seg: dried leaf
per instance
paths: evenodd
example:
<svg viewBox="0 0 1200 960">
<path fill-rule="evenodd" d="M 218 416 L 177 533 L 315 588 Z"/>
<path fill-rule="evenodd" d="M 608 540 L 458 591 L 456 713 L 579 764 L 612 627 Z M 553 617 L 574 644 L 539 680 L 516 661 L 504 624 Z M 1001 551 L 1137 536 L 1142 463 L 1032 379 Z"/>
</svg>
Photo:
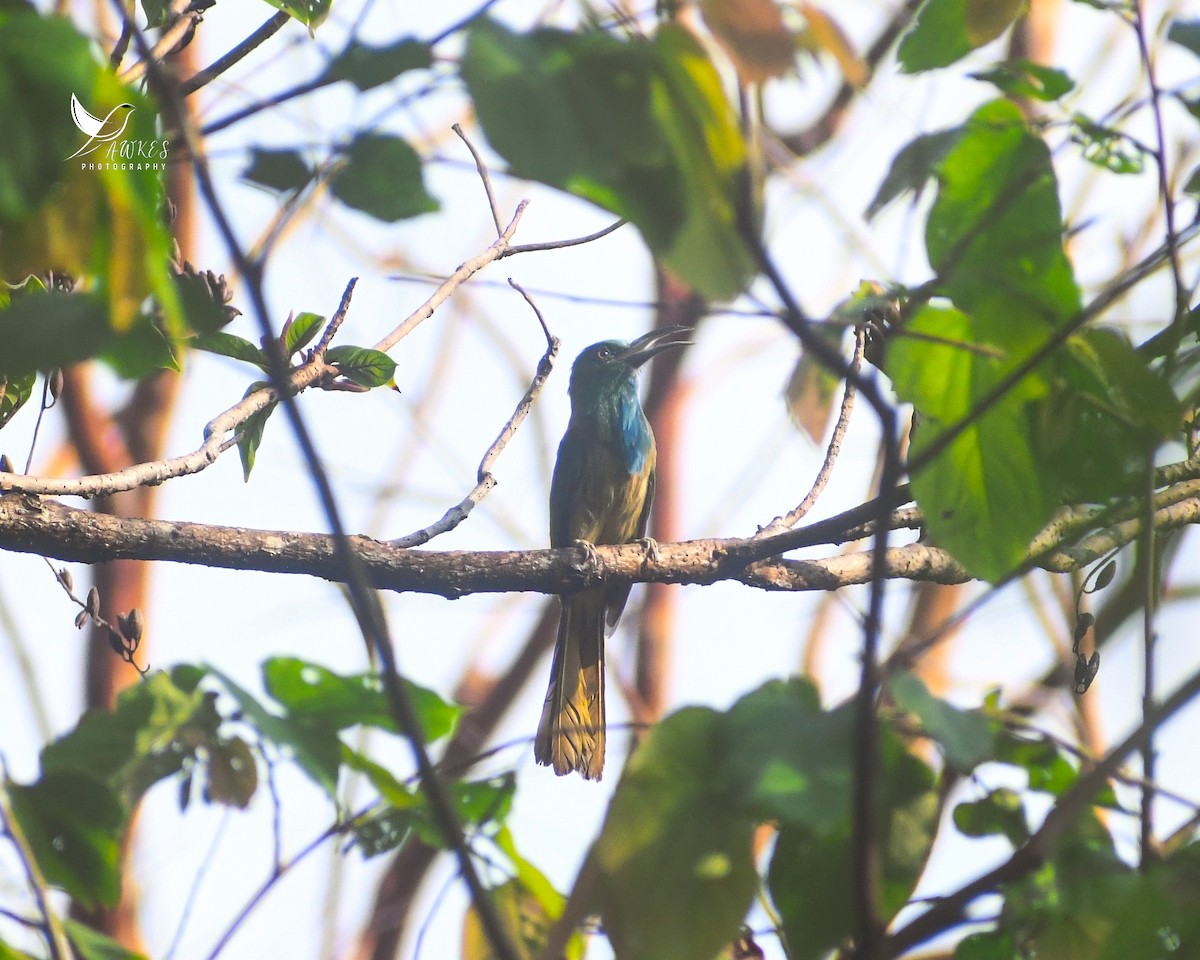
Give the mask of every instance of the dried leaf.
<svg viewBox="0 0 1200 960">
<path fill-rule="evenodd" d="M 869 68 L 855 52 L 848 38 L 837 22 L 828 14 L 809 3 L 801 3 L 800 8 L 806 19 L 810 36 L 818 47 L 833 57 L 847 82 L 855 87 L 863 87 L 869 79 Z"/>
<path fill-rule="evenodd" d="M 771 78 L 782 76 L 793 65 L 795 49 L 793 37 L 786 27 L 779 9 L 772 0 L 701 0 L 700 9 L 706 25 L 733 62 L 742 80 L 748 83 L 762 83 Z"/>
</svg>

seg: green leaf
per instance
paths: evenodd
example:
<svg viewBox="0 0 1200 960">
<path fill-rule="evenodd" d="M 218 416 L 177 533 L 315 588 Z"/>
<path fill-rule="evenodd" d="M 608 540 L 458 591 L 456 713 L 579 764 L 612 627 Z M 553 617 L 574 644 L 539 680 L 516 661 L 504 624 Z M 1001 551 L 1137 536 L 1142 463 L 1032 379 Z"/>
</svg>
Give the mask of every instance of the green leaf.
<svg viewBox="0 0 1200 960">
<path fill-rule="evenodd" d="M 169 369 L 177 371 L 181 368 L 170 343 L 149 315 L 143 315 L 138 318 L 127 332 L 112 339 L 106 348 L 98 354 L 96 358 L 107 364 L 122 379 L 135 380 L 141 379 L 159 370 Z"/>
<path fill-rule="evenodd" d="M 617 957 L 653 957 L 657 960 L 690 960 L 713 956 L 735 937 L 758 884 L 752 856 L 753 819 L 729 807 L 715 781 L 720 761 L 712 746 L 723 721 L 722 715 L 704 708 L 685 708 L 656 725 L 628 762 L 609 806 L 602 831 L 592 850 L 597 872 L 595 900 Z"/>
<path fill-rule="evenodd" d="M 251 694 L 222 672 L 210 667 L 210 672 L 236 700 L 246 722 L 263 737 L 288 752 L 303 772 L 332 799 L 336 800 L 337 781 L 342 757 L 342 746 L 335 731 L 325 724 L 309 724 L 302 718 L 281 717 L 269 711 Z"/>
<path fill-rule="evenodd" d="M 1014 791 L 1006 788 L 1000 788 L 990 792 L 980 800 L 961 803 L 955 806 L 953 812 L 953 821 L 959 831 L 968 837 L 1003 836 L 1016 848 L 1022 845 L 1030 836 L 1020 795 Z"/>
<path fill-rule="evenodd" d="M 276 8 L 285 11 L 295 19 L 309 27 L 310 35 L 327 17 L 333 0 L 266 0 L 267 3 Z"/>
<path fill-rule="evenodd" d="M 731 802 L 758 821 L 776 820 L 799 824 L 816 831 L 830 830 L 844 819 L 850 803 L 852 779 L 848 758 L 852 752 L 852 717 L 849 711 L 822 711 L 816 692 L 807 681 L 796 680 L 786 683 L 772 682 L 741 698 L 728 712 L 721 730 L 729 755 L 722 757 L 716 786 L 727 793 Z M 788 730 L 788 737 L 779 737 L 779 730 Z"/>
<path fill-rule="evenodd" d="M 549 913 L 544 904 L 517 878 L 513 878 L 488 891 L 508 942 L 515 949 L 515 956 L 521 960 L 534 960 L 541 955 L 550 929 L 557 915 Z M 468 907 L 463 929 L 463 942 L 461 956 L 464 960 L 492 960 L 495 955 L 485 934 L 474 905 Z M 565 955 L 569 960 L 580 960 L 583 954 L 583 939 L 575 935 L 568 945 Z"/>
<path fill-rule="evenodd" d="M 73 919 L 67 918 L 62 922 L 72 944 L 79 955 L 80 960 L 146 960 L 144 954 L 130 951 L 114 940 Z"/>
<path fill-rule="evenodd" d="M 1018 59 L 1001 62 L 986 70 L 971 74 L 972 78 L 991 83 L 1010 96 L 1051 102 L 1060 98 L 1073 90 L 1075 86 L 1074 82 L 1064 71 L 1027 60 Z"/>
<path fill-rule="evenodd" d="M 954 960 L 1014 960 L 1019 954 L 1009 935 L 995 930 L 986 932 L 969 934 L 955 946 Z"/>
<path fill-rule="evenodd" d="M 1168 40 L 1184 47 L 1194 54 L 1200 57 L 1200 20 L 1176 20 L 1172 21 L 1166 35 Z"/>
<path fill-rule="evenodd" d="M 652 100 L 658 122 L 672 150 L 684 190 L 685 217 L 675 238 L 659 252 L 664 263 L 709 299 L 726 299 L 740 293 L 758 270 L 740 234 L 738 208 L 744 201 L 742 196 L 746 149 L 735 115 L 725 95 L 721 79 L 703 47 L 687 29 L 673 24 L 661 25 L 653 43 L 659 74 L 652 86 Z"/>
<path fill-rule="evenodd" d="M 1115 174 L 1140 174 L 1145 166 L 1144 151 L 1138 143 L 1117 130 L 1096 122 L 1081 114 L 1075 114 L 1072 119 L 1071 141 L 1082 147 L 1081 154 L 1085 160 Z"/>
<path fill-rule="evenodd" d="M 243 423 L 238 441 L 239 455 L 243 469 L 244 481 L 247 481 L 255 463 L 257 450 L 261 443 L 266 422 L 276 407 L 276 402 L 272 402 L 253 414 Z M 250 385 L 244 396 L 248 396 L 260 390 L 269 388 L 271 384 L 261 381 L 256 381 Z"/>
<path fill-rule="evenodd" d="M 253 364 L 266 372 L 269 366 L 269 361 L 260 347 L 241 337 L 222 331 L 216 331 L 192 337 L 189 342 L 192 347 L 208 352 Z"/>
<path fill-rule="evenodd" d="M 887 688 L 899 707 L 918 716 L 925 732 L 942 747 L 947 762 L 961 774 L 969 774 L 975 767 L 995 757 L 996 749 L 995 738 L 991 722 L 979 712 L 961 710 L 933 696 L 919 678 L 912 673 L 904 672 L 889 678 Z"/>
<path fill-rule="evenodd" d="M 92 288 L 107 308 L 107 321 L 117 335 L 127 331 L 150 294 L 156 298 L 172 341 L 182 335 L 183 320 L 168 266 L 173 247 L 161 211 L 163 177 L 168 157 L 168 144 L 159 138 L 153 102 L 137 90 L 125 86 L 93 58 L 89 39 L 76 31 L 68 19 L 10 11 L 0 12 L 0 113 L 7 127 L 0 149 L 0 277 L 13 281 L 52 270 L 92 282 Z M 76 127 L 77 104 L 97 122 L 121 123 L 116 139 L 93 140 Z"/>
<path fill-rule="evenodd" d="M 1052 399 L 1045 405 L 1038 420 L 1036 437 L 1042 458 L 1059 474 L 1059 481 L 1070 499 L 1101 501 L 1113 496 L 1132 494 L 1144 485 L 1146 472 L 1159 444 L 1177 434 L 1182 425 L 1182 408 L 1163 375 L 1154 373 L 1120 330 L 1097 327 L 1084 330 L 1070 339 Z"/>
<path fill-rule="evenodd" d="M 141 5 L 145 13 L 148 28 L 155 28 L 167 25 L 168 21 L 168 5 L 167 0 L 141 0 Z"/>
<path fill-rule="evenodd" d="M 1063 247 L 1063 229 L 1055 175 L 1047 145 L 1028 132 L 1021 110 L 1008 100 L 994 100 L 978 108 L 965 125 L 963 136 L 939 167 L 940 190 L 927 222 L 926 245 L 930 263 L 941 279 L 943 289 L 958 308 L 986 322 L 1010 328 L 1013 342 L 1038 343 L 1049 327 L 1055 327 L 1079 314 L 1081 297 Z"/>
<path fill-rule="evenodd" d="M 1046 395 L 1048 386 L 1036 371 L 1020 382 L 1013 391 L 966 427 L 937 458 L 916 473 L 912 481 L 914 493 L 922 508 L 931 537 L 975 575 L 996 581 L 1020 564 L 1034 535 L 1042 528 L 1059 502 L 1059 490 L 1050 466 L 1043 462 L 1031 436 L 1029 404 Z M 888 348 L 886 369 L 898 395 L 922 413 L 921 423 L 913 433 L 911 457 L 918 459 L 944 426 L 960 423 L 1002 378 L 1012 361 L 1006 340 L 1014 331 L 983 323 L 953 309 L 925 306 L 916 312 Z"/>
<path fill-rule="evenodd" d="M 510 830 L 507 826 L 502 826 L 496 831 L 493 841 L 507 859 L 515 871 L 515 879 L 540 905 L 543 912 L 552 920 L 556 920 L 562 913 L 565 906 L 565 898 L 539 869 L 518 852 Z M 571 938 L 566 953 L 569 960 L 581 960 L 585 944 L 582 936 L 576 932 Z"/>
<path fill-rule="evenodd" d="M 1060 796 L 1078 781 L 1078 773 L 1052 742 L 1043 739 L 1029 740 L 1010 735 L 999 739 L 997 760 L 1024 769 L 1028 776 L 1028 790 L 1049 793 L 1054 796 Z"/>
<path fill-rule="evenodd" d="M 768 871 L 770 895 L 780 912 L 792 956 L 798 960 L 817 960 L 854 933 L 854 902 L 851 864 L 853 835 L 849 789 L 835 807 L 819 818 L 811 816 L 782 823 Z M 879 729 L 880 794 L 878 800 L 881 880 L 880 901 L 886 923 L 906 905 L 925 866 L 937 823 L 938 802 L 930 770 L 912 755 L 889 727 Z M 827 715 L 836 722 L 845 780 L 849 781 L 854 753 L 853 708 L 849 705 Z M 799 727 L 773 727 L 776 738 L 790 741 L 799 731 Z M 803 765 L 795 767 L 801 778 L 808 772 Z"/>
<path fill-rule="evenodd" d="M 327 362 L 337 367 L 340 374 L 353 382 L 366 387 L 372 388 L 386 385 L 392 380 L 397 363 L 385 353 L 374 349 L 347 345 L 342 345 L 330 349 L 326 355 Z"/>
<path fill-rule="evenodd" d="M 282 192 L 302 189 L 311 181 L 314 174 L 308 163 L 298 150 L 252 148 L 252 163 L 243 171 L 242 178 L 247 181 L 258 184 L 272 190 Z"/>
<path fill-rule="evenodd" d="M 358 724 L 397 733 L 388 701 L 378 677 L 373 674 L 339 675 L 323 667 L 297 658 L 275 657 L 267 660 L 263 666 L 264 685 L 270 695 L 285 708 L 290 716 L 325 725 L 336 732 Z M 446 702 L 433 691 L 405 680 L 404 686 L 420 720 L 426 741 L 433 742 L 451 733 L 462 713 L 462 708 Z"/>
<path fill-rule="evenodd" d="M 204 798 L 206 802 L 246 809 L 258 787 L 258 774 L 256 760 L 248 744 L 238 736 L 209 743 L 206 752 Z"/>
<path fill-rule="evenodd" d="M 114 710 L 85 713 L 74 729 L 42 750 L 41 764 L 44 774 L 82 774 L 110 785 L 126 809 L 132 809 L 151 785 L 180 771 L 199 746 L 209 746 L 215 739 L 220 720 L 209 701 L 200 691 L 185 692 L 174 684 L 170 675 L 160 671 L 148 676 L 146 680 L 121 692 Z"/>
<path fill-rule="evenodd" d="M 418 815 L 415 810 L 397 809 L 389 807 L 357 820 L 352 828 L 354 841 L 364 859 L 370 858 L 399 849 L 412 833 L 413 824 Z"/>
<path fill-rule="evenodd" d="M 417 69 L 426 69 L 432 66 L 432 51 L 428 45 L 414 37 L 405 37 L 393 43 L 383 46 L 373 46 L 353 40 L 329 65 L 325 78 L 331 81 L 349 80 L 362 92 L 393 80 L 405 72 Z"/>
<path fill-rule="evenodd" d="M 114 907 L 120 896 L 120 844 L 128 812 L 103 781 L 81 773 L 66 771 L 46 772 L 35 784 L 27 786 L 10 784 L 8 788 L 14 813 L 47 882 L 65 891 L 74 899 L 88 907 Z"/>
<path fill-rule="evenodd" d="M 898 51 L 898 56 L 904 73 L 914 73 L 947 66 L 960 59 L 972 50 L 998 37 L 1026 7 L 1026 0 L 927 0 L 918 13 L 915 25 L 903 38 Z"/>
<path fill-rule="evenodd" d="M 471 27 L 461 70 L 489 143 L 508 161 L 514 174 L 571 192 L 635 223 L 652 251 L 683 280 L 711 299 L 730 299 L 750 281 L 755 268 L 738 232 L 737 215 L 746 149 L 717 72 L 697 42 L 682 28 L 664 24 L 652 41 L 623 41 L 598 31 L 572 32 L 544 29 L 520 35 L 486 18 L 479 18 Z"/>
<path fill-rule="evenodd" d="M 44 17 L 32 12 L 0 11 L 0 116 L 4 116 L 5 134 L 0 140 L 0 225 L 31 215 L 66 172 L 65 159 L 77 148 L 80 132 L 70 121 L 71 95 L 88 96 L 95 82 L 96 67 L 86 40 L 66 17 Z"/>
<path fill-rule="evenodd" d="M 74 294 L 54 290 L 43 292 L 33 292 L 15 298 L 0 311 L 0 342 L 5 346 L 0 358 L 0 373 L 11 377 L 31 374 L 38 370 L 65 366 L 93 357 L 111 344 L 115 338 L 108 321 L 108 313 L 103 299 L 95 294 Z"/>
<path fill-rule="evenodd" d="M 947 155 L 954 149 L 964 132 L 964 128 L 955 128 L 918 136 L 906 145 L 895 157 L 884 180 L 863 216 L 869 221 L 896 198 L 910 191 L 914 194 L 914 200 L 919 199 L 927 182 L 933 177 Z"/>
<path fill-rule="evenodd" d="M 282 333 L 282 337 L 285 357 L 290 358 L 295 354 L 306 347 L 317 336 L 326 317 L 310 312 L 304 312 L 286 321 Z"/>
<path fill-rule="evenodd" d="M 344 151 L 345 162 L 332 176 L 330 186 L 332 194 L 347 205 L 386 222 L 393 222 L 438 210 L 439 204 L 425 189 L 420 158 L 408 143 L 399 137 L 374 133 L 360 133 Z"/>
<path fill-rule="evenodd" d="M 19 951 L 0 940 L 0 960 L 39 960 L 32 955 L 21 951 Z"/>
<path fill-rule="evenodd" d="M 0 374 L 0 428 L 7 424 L 21 407 L 27 402 L 30 397 L 38 375 L 32 371 L 24 374 L 7 377 Z"/>
</svg>

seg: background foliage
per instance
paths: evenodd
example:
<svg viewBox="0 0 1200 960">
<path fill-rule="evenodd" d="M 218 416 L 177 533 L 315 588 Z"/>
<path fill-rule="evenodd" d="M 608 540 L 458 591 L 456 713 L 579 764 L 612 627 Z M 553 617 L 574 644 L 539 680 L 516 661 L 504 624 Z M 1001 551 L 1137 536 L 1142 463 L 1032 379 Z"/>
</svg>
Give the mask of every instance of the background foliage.
<svg viewBox="0 0 1200 960">
<path fill-rule="evenodd" d="M 5 595 L 1 622 L 34 724 L 6 706 L 0 957 L 258 956 L 245 938 L 259 917 L 271 945 L 324 956 L 418 955 L 426 916 L 446 916 L 426 949 L 472 957 L 891 957 L 922 947 L 964 959 L 1200 956 L 1197 788 L 1189 752 L 1200 673 L 1188 646 L 1195 609 L 1187 528 L 1200 511 L 1196 441 L 1200 23 L 1169 4 L 945 1 L 847 6 L 720 0 L 647 9 L 570 4 L 537 18 L 514 3 L 452 13 L 280 2 L 254 14 L 198 4 L 45 9 L 17 1 L 0 8 L 0 424 L 41 457 L 37 471 L 4 462 L 0 491 L 100 495 L 96 510 L 125 521 L 154 512 L 149 487 L 220 482 L 190 478 L 237 445 L 245 490 L 170 501 L 176 515 L 223 535 L 247 525 L 246 570 L 265 570 L 286 529 L 362 530 L 414 546 L 440 536 L 462 549 L 466 589 L 429 580 L 417 593 L 492 592 L 489 547 L 538 548 L 555 427 L 537 400 L 562 337 L 573 348 L 641 324 L 699 320 L 693 377 L 658 367 L 645 401 L 664 447 L 656 538 L 681 541 L 680 499 L 704 500 L 708 535 L 752 583 L 825 596 L 750 598 L 748 585 L 705 585 L 681 631 L 665 581 L 706 582 L 685 559 L 646 564 L 636 637 L 611 674 L 639 744 L 598 793 L 529 768 L 537 694 L 517 698 L 552 633 L 555 609 L 469 598 L 465 614 L 408 596 L 380 603 L 346 540 L 330 541 L 342 592 L 242 572 L 217 582 L 198 550 L 176 595 L 165 591 L 149 670 L 144 584 L 127 594 L 106 562 L 83 599 L 73 592 L 77 542 L 33 550 L 0 519 L 0 546 L 55 557 L 50 573 L 22 560 L 91 636 L 85 703 L 47 710 L 40 693 L 52 659 L 22 636 L 37 594 Z M 127 142 L 161 145 L 169 164 L 77 164 L 72 95 L 98 116 L 131 105 Z M 131 842 L 171 850 L 141 819 L 219 825 L 200 862 L 140 884 Z M 490 259 L 564 257 L 521 275 L 548 345 L 532 382 L 543 333 L 477 273 Z M 323 940 L 288 926 L 311 908 L 292 882 L 325 857 Z M 837 476 L 809 529 L 790 511 L 816 474 L 829 432 Z M 196 396 L 153 443 L 129 425 L 171 419 L 160 391 L 186 368 Z M 669 412 L 688 398 L 708 461 L 684 451 Z M 435 861 L 455 908 L 412 898 Z M 851 541 L 871 565 L 865 578 L 837 572 L 837 545 Z M 259 858 L 252 882 L 223 831 L 233 822 Z M 395 480 L 363 491 L 362 470 L 390 456 Z M 100 559 L 141 556 L 126 524 Z M 499 451 L 531 435 L 524 466 L 494 467 Z M 408 419 L 395 454 L 379 437 L 400 406 Z M 240 882 L 204 897 L 205 872 L 221 865 Z M 44 413 L 59 402 L 66 424 L 35 448 Z M 445 648 L 483 650 L 455 682 Z M 670 635 L 678 635 L 677 697 L 665 694 Z M 472 478 L 473 462 L 516 402 L 518 410 Z M 206 446 L 175 463 L 155 445 L 191 449 L 203 422 Z M 519 220 L 552 241 L 521 248 L 513 240 Z M 1095 702 L 1101 688 L 1124 711 L 1103 722 Z M 943 658 L 964 622 L 961 673 Z M 429 283 L 441 299 L 417 309 L 413 282 Z M 782 361 L 769 390 L 754 359 Z M 169 928 L 138 902 L 170 903 Z M 86 492 L 40 479 L 89 477 Z M 301 507 L 313 475 L 322 509 Z M 568 334 L 557 297 L 576 298 Z"/>
</svg>

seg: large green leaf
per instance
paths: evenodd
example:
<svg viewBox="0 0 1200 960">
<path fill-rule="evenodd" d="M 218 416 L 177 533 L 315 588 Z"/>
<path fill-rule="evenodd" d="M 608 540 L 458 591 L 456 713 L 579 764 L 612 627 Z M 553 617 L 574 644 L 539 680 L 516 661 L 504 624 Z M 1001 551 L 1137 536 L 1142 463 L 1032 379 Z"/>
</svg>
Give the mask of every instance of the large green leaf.
<svg viewBox="0 0 1200 960">
<path fill-rule="evenodd" d="M 1046 330 L 1075 316 L 1081 308 L 1080 294 L 1063 247 L 1063 229 L 1055 175 L 1047 145 L 1029 132 L 1020 110 L 1008 100 L 996 100 L 979 107 L 967 122 L 959 141 L 938 167 L 939 191 L 926 226 L 926 250 L 943 290 L 959 309 L 985 321 L 1002 323 L 1012 331 L 1012 342 L 1038 343 Z"/>
<path fill-rule="evenodd" d="M 968 774 L 980 764 L 996 757 L 996 739 L 992 724 L 981 712 L 963 710 L 933 696 L 918 676 L 905 672 L 891 677 L 886 687 L 900 708 L 915 714 L 920 721 L 924 732 L 940 745 L 949 764 L 961 773 Z"/>
<path fill-rule="evenodd" d="M 87 906 L 115 906 L 120 894 L 120 843 L 128 812 L 104 781 L 72 770 L 45 773 L 37 782 L 28 786 L 10 784 L 8 788 L 14 813 L 20 824 L 30 848 L 47 882 L 67 892 L 72 898 Z"/>
<path fill-rule="evenodd" d="M 105 309 L 103 320 L 117 336 L 133 328 L 147 296 L 154 295 L 172 341 L 183 335 L 183 318 L 169 267 L 172 245 L 162 214 L 162 183 L 170 148 L 160 137 L 153 103 L 139 91 L 124 86 L 93 58 L 90 42 L 64 18 L 39 16 L 27 11 L 0 12 L 0 116 L 4 117 L 5 135 L 0 143 L 0 278 L 13 282 L 55 271 L 91 281 Z M 71 121 L 79 108 L 113 125 L 122 124 L 111 139 L 90 139 Z M 9 362 L 31 367 L 30 360 L 18 357 Z"/>
<path fill-rule="evenodd" d="M 266 709 L 259 700 L 230 677 L 215 669 L 210 669 L 212 673 L 235 699 L 247 722 L 261 736 L 286 751 L 305 774 L 332 799 L 336 799 L 337 783 L 342 757 L 342 745 L 334 728 L 324 723 L 307 723 L 301 718 L 282 717 Z"/>
<path fill-rule="evenodd" d="M 998 37 L 1026 7 L 1026 0 L 926 0 L 918 13 L 915 25 L 905 36 L 900 45 L 898 56 L 903 70 L 910 73 L 923 71 L 950 65 L 974 49 Z"/>
<path fill-rule="evenodd" d="M 737 797 L 751 805 L 756 817 L 781 825 L 768 874 L 771 895 L 783 918 L 790 951 L 794 957 L 815 960 L 852 934 L 854 926 L 851 864 L 853 759 L 857 745 L 852 705 L 824 712 L 807 683 L 769 684 L 743 698 L 730 710 L 722 741 L 724 762 L 721 773 Z M 936 821 L 937 800 L 929 769 L 909 754 L 895 733 L 883 726 L 878 731 L 881 762 L 878 829 L 881 848 L 881 903 L 890 919 L 907 902 L 927 858 Z"/>
<path fill-rule="evenodd" d="M 1031 540 L 1058 505 L 1058 486 L 1050 469 L 1035 448 L 1028 405 L 1045 395 L 1049 387 L 1043 377 L 1035 373 L 1025 378 L 1005 398 L 971 422 L 941 454 L 913 476 L 912 485 L 932 537 L 976 575 L 995 581 L 1020 563 Z M 948 308 L 925 306 L 917 311 L 888 348 L 887 371 L 899 396 L 919 410 L 922 419 L 913 433 L 910 457 L 917 458 L 937 438 L 940 427 L 960 423 L 999 382 L 1013 363 L 1007 340 L 1010 332 Z"/>
<path fill-rule="evenodd" d="M 198 746 L 214 744 L 220 720 L 209 698 L 197 690 L 182 690 L 168 673 L 159 671 L 121 693 L 114 710 L 85 713 L 74 730 L 45 747 L 41 756 L 43 775 L 77 773 L 108 783 L 129 810 L 151 785 L 180 771 Z"/>
<path fill-rule="evenodd" d="M 396 732 L 396 726 L 379 678 L 374 674 L 339 675 L 321 666 L 295 658 L 277 657 L 266 661 L 263 668 L 264 684 L 270 695 L 288 711 L 289 716 L 327 725 L 335 732 L 358 724 Z M 405 680 L 405 688 L 416 710 L 426 741 L 434 741 L 451 733 L 463 709 L 447 702 L 431 690 Z"/>
<path fill-rule="evenodd" d="M 483 17 L 471 29 L 461 69 L 489 142 L 509 163 L 515 174 L 573 192 L 635 223 L 651 249 L 680 277 L 710 298 L 730 298 L 752 278 L 755 268 L 737 230 L 746 149 L 716 72 L 700 45 L 681 27 L 664 25 L 653 40 L 621 40 L 594 29 L 577 33 L 546 29 L 520 35 Z"/>
<path fill-rule="evenodd" d="M 596 900 L 617 960 L 652 957 L 656 960 L 694 960 L 711 957 L 735 937 L 758 884 L 752 856 L 753 819 L 730 807 L 717 780 L 721 754 L 713 748 L 724 718 L 721 714 L 702 708 L 686 708 L 657 724 L 629 761 L 614 793 L 601 834 L 592 850 L 598 870 Z"/>
<path fill-rule="evenodd" d="M 438 202 L 427 191 L 424 185 L 420 158 L 407 142 L 396 136 L 370 132 L 357 135 L 344 151 L 344 162 L 332 176 L 330 186 L 332 194 L 347 205 L 384 221 L 391 222 L 438 210 Z"/>
</svg>

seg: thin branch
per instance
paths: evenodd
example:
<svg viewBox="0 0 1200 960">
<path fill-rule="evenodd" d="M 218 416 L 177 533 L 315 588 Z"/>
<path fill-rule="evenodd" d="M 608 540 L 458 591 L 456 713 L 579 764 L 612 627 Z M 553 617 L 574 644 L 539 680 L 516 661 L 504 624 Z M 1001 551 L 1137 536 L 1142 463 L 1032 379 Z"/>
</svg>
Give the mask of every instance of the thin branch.
<svg viewBox="0 0 1200 960">
<path fill-rule="evenodd" d="M 192 452 L 170 459 L 136 464 L 122 470 L 76 478 L 43 478 L 0 473 L 0 492 L 19 491 L 43 495 L 74 496 L 90 498 L 157 484 L 176 477 L 198 473 L 216 461 L 221 454 L 236 444 L 238 430 L 252 415 L 279 401 L 277 389 L 269 388 L 251 394 L 208 422 L 204 427 L 204 443 Z M 478 256 L 466 262 L 440 285 L 423 304 L 374 347 L 385 352 L 427 318 L 468 278 L 501 255 L 517 226 L 526 206 L 523 201 L 502 236 Z M 319 357 L 291 372 L 288 380 L 291 393 L 299 393 L 325 378 L 330 370 Z"/>
<path fill-rule="evenodd" d="M 501 254 L 501 258 L 529 252 L 537 252 L 561 249 L 589 243 L 607 236 L 628 223 L 626 219 L 621 219 L 593 233 L 581 237 L 562 240 L 541 242 L 517 245 L 511 247 Z M 639 307 L 644 305 L 638 303 Z"/>
<path fill-rule="evenodd" d="M 471 276 L 493 261 L 500 258 L 508 247 L 529 201 L 524 200 L 519 203 L 511 220 L 498 239 L 481 254 L 465 263 L 446 279 L 428 299 L 376 345 L 376 349 L 386 352 L 431 315 L 464 282 Z"/>
<path fill-rule="evenodd" d="M 49 904 L 49 888 L 12 806 L 7 786 L 9 773 L 0 765 L 0 826 L 15 846 L 29 885 L 42 917 L 42 923 L 38 925 L 46 936 L 52 960 L 72 960 L 74 955 L 62 924 Z"/>
<path fill-rule="evenodd" d="M 559 339 L 553 336 L 540 312 L 528 294 L 517 284 L 510 279 L 509 284 L 522 295 L 533 310 L 546 337 L 547 348 L 540 360 L 533 380 L 511 416 L 486 452 L 478 467 L 476 485 L 462 501 L 449 509 L 435 524 L 388 542 L 392 547 L 407 548 L 420 546 L 437 536 L 453 529 L 463 522 L 474 508 L 496 485 L 497 481 L 490 472 L 491 466 L 515 434 L 539 395 L 553 367 L 553 362 L 560 345 Z"/>
<path fill-rule="evenodd" d="M 118 73 L 118 79 L 127 84 L 137 81 L 145 75 L 151 62 L 155 65 L 174 52 L 176 48 L 204 18 L 199 11 L 186 11 L 162 33 L 158 41 L 152 49 L 147 49 L 143 41 L 141 53 L 143 59 Z M 132 31 L 131 21 L 123 15 L 122 35 L 128 30 Z"/>
<path fill-rule="evenodd" d="M 463 130 L 460 124 L 454 123 L 451 129 L 465 144 L 474 161 L 486 195 L 498 238 L 503 235 L 503 228 L 499 205 L 494 192 L 488 170 L 480 154 Z"/>
<path fill-rule="evenodd" d="M 277 32 L 291 20 L 290 13 L 281 10 L 269 18 L 252 33 L 207 67 L 180 84 L 180 94 L 186 97 L 209 83 L 240 61 Z"/>
<path fill-rule="evenodd" d="M 315 358 L 323 360 L 334 337 L 346 318 L 358 277 L 350 279 L 342 295 L 339 305 L 317 343 L 312 349 L 310 356 L 310 361 Z"/>
<path fill-rule="evenodd" d="M 1158 187 L 1163 208 L 1166 231 L 1165 241 L 1173 278 L 1175 297 L 1175 311 L 1171 326 L 1179 339 L 1186 331 L 1186 318 L 1189 311 L 1188 289 L 1183 277 L 1176 231 L 1174 203 L 1172 198 L 1167 160 L 1167 147 L 1162 114 L 1161 94 L 1147 40 L 1142 0 L 1135 0 L 1132 4 L 1134 19 L 1132 24 L 1135 34 L 1150 93 L 1150 107 L 1154 122 L 1156 148 L 1148 152 L 1154 157 L 1158 175 Z"/>
<path fill-rule="evenodd" d="M 847 380 L 837 420 L 821 467 L 809 491 L 799 505 L 787 514 L 772 521 L 757 534 L 756 538 L 768 537 L 792 527 L 809 512 L 827 485 L 841 448 L 854 405 L 855 387 L 853 380 Z M 855 333 L 855 347 L 851 365 L 856 372 L 860 370 L 865 346 L 865 329 L 860 327 Z"/>
<path fill-rule="evenodd" d="M 1062 837 L 1107 781 L 1117 773 L 1127 757 L 1138 749 L 1149 732 L 1143 723 L 1113 749 L 1093 768 L 1081 777 L 1058 800 L 1039 829 L 1002 864 L 951 894 L 936 900 L 929 910 L 909 922 L 885 939 L 883 956 L 889 958 L 898 956 L 963 920 L 967 907 L 979 897 L 992 892 L 1033 872 L 1053 854 Z M 1200 694 L 1200 672 L 1194 674 L 1161 705 L 1154 718 L 1154 724 L 1159 726 Z"/>
<path fill-rule="evenodd" d="M 338 580 L 346 585 L 350 604 L 366 646 L 378 659 L 380 677 L 392 718 L 408 742 L 434 822 L 447 846 L 453 851 L 487 941 L 498 960 L 516 960 L 516 952 L 474 864 L 455 807 L 427 752 L 422 724 L 397 667 L 392 640 L 379 597 L 367 582 L 363 565 L 345 529 L 334 493 L 290 388 L 288 364 L 278 347 L 265 298 L 261 266 L 247 257 L 218 198 L 210 170 L 201 152 L 196 149 L 197 137 L 193 125 L 172 82 L 146 55 L 147 40 L 134 28 L 134 40 L 149 63 L 150 80 L 163 105 L 182 134 L 190 154 L 197 185 L 232 260 L 245 279 L 269 362 L 269 373 L 304 458 L 332 534 L 335 561 L 340 569 Z M 119 0 L 113 0 L 114 6 L 126 16 Z"/>
<path fill-rule="evenodd" d="M 53 371 L 45 374 L 43 378 L 43 391 L 38 414 L 35 423 L 25 466 L 25 474 L 29 473 L 36 448 L 37 440 L 46 410 L 53 406 L 57 401 L 57 395 L 47 403 L 50 393 L 51 378 L 56 375 L 61 379 L 61 372 Z"/>
</svg>

